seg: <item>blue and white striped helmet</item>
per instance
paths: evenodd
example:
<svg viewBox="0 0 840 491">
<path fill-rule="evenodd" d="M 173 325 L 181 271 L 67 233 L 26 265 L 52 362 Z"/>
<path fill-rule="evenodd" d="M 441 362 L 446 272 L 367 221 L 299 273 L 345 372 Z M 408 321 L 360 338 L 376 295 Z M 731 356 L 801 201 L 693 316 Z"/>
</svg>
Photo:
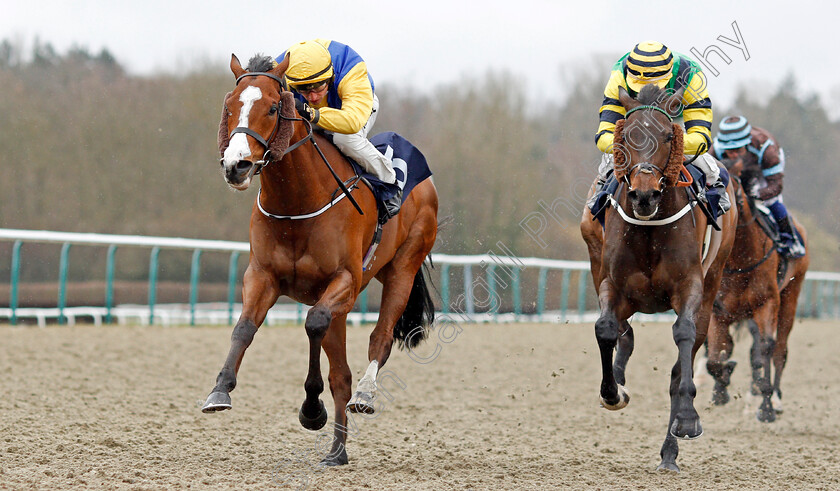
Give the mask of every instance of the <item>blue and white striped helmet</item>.
<svg viewBox="0 0 840 491">
<path fill-rule="evenodd" d="M 747 146 L 751 141 L 751 134 L 752 128 L 747 119 L 743 116 L 737 116 L 733 117 L 727 117 L 722 120 L 719 125 L 719 131 L 714 140 L 714 146 L 716 150 L 724 150 L 735 149 Z"/>
</svg>

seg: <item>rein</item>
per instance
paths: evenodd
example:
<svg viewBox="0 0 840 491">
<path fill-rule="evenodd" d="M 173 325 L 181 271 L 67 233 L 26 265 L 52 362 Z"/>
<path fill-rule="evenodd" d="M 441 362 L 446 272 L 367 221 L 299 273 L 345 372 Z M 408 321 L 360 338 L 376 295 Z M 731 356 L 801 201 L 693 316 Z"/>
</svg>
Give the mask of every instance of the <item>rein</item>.
<svg viewBox="0 0 840 491">
<path fill-rule="evenodd" d="M 330 164 L 313 136 L 313 128 L 311 122 L 303 118 L 286 117 L 282 115 L 278 106 L 278 116 L 270 137 L 266 140 L 256 132 L 246 127 L 236 127 L 231 131 L 230 136 L 238 133 L 242 133 L 254 138 L 266 149 L 262 159 L 255 161 L 249 173 L 249 177 L 260 174 L 262 169 L 274 161 L 269 149 L 269 145 L 278 131 L 281 119 L 288 121 L 301 121 L 307 128 L 307 135 L 288 147 L 280 157 L 280 160 L 288 154 L 310 141 L 329 170 L 343 194 L 332 200 L 319 210 L 315 212 L 303 215 L 276 215 L 269 213 L 263 209 L 258 195 L 258 207 L 265 216 L 278 219 L 290 219 L 295 220 L 311 218 L 322 214 L 346 196 L 361 216 L 365 214 L 358 203 L 351 194 L 351 189 L 355 189 L 355 185 L 359 177 L 351 184 L 350 189 L 339 177 Z M 266 76 L 280 83 L 281 91 L 284 83 L 281 78 L 271 73 L 263 72 L 245 72 L 236 79 L 236 86 L 244 77 L 255 76 Z"/>
</svg>

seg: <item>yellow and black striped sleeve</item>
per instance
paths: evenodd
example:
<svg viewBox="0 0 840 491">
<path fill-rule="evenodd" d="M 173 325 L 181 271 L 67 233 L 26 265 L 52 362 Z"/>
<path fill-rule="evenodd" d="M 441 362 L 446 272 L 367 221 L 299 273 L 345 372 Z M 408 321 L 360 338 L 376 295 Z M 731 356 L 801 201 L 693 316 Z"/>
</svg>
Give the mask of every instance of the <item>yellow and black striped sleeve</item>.
<svg viewBox="0 0 840 491">
<path fill-rule="evenodd" d="M 682 97 L 684 126 L 686 131 L 684 139 L 685 145 L 684 153 L 693 156 L 699 147 L 704 146 L 704 153 L 709 150 L 712 144 L 711 137 L 711 131 L 713 116 L 712 103 L 709 97 L 706 79 L 702 72 L 698 71 L 694 74 Z"/>
<path fill-rule="evenodd" d="M 599 124 L 595 139 L 597 147 L 604 153 L 610 153 L 614 138 L 614 134 L 615 124 L 619 119 L 623 119 L 626 111 L 618 99 L 619 95 L 618 90 L 625 85 L 621 70 L 613 70 L 604 91 L 604 97 L 599 114 Z"/>
</svg>

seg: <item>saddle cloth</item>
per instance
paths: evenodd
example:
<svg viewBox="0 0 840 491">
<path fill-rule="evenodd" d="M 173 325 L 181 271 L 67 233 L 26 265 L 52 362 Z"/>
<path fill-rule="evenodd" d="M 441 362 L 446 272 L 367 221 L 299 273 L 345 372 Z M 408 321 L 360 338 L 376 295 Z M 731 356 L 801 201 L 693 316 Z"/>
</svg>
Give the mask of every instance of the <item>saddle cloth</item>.
<svg viewBox="0 0 840 491">
<path fill-rule="evenodd" d="M 402 201 L 405 202 L 413 188 L 418 184 L 432 175 L 425 157 L 411 142 L 394 132 L 382 132 L 370 138 L 371 143 L 384 155 L 391 158 L 396 177 L 397 183 L 393 184 L 386 183 L 380 180 L 375 176 L 366 172 L 363 167 L 351 159 L 349 159 L 356 173 L 365 178 L 370 184 L 376 198 L 380 202 L 389 199 L 397 193 L 398 187 L 403 189 Z"/>
</svg>

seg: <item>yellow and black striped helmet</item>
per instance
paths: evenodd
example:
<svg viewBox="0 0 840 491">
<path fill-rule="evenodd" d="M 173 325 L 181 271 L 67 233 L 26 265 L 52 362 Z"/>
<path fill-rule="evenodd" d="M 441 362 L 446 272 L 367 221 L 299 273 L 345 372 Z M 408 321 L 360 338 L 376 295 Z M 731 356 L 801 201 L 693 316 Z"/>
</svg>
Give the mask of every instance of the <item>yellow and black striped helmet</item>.
<svg viewBox="0 0 840 491">
<path fill-rule="evenodd" d="M 639 92 L 644 85 L 654 83 L 660 87 L 664 87 L 670 79 L 673 66 L 673 56 L 670 49 L 661 43 L 654 41 L 645 41 L 636 45 L 626 59 L 626 66 L 627 70 L 626 79 L 628 85 L 634 92 Z"/>
</svg>

